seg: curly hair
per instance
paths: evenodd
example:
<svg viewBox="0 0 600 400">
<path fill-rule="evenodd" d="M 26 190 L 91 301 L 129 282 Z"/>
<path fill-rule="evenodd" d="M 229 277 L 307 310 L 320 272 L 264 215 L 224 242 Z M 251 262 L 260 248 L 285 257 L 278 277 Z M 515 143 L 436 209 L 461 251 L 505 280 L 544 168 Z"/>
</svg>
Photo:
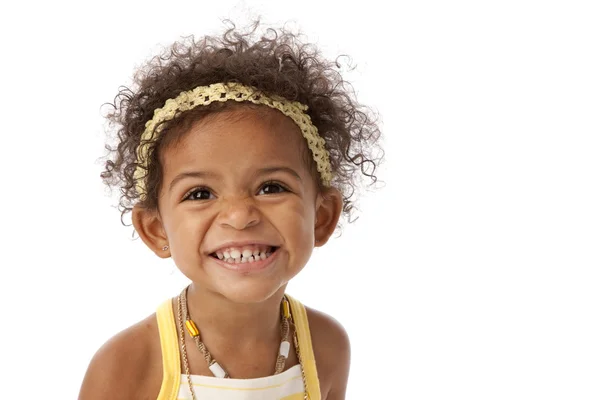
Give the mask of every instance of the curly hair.
<svg viewBox="0 0 600 400">
<path fill-rule="evenodd" d="M 343 213 L 350 222 L 355 200 L 357 185 L 367 176 L 373 185 L 377 180 L 375 172 L 384 156 L 379 141 L 381 133 L 372 110 L 356 102 L 353 87 L 341 77 L 339 60 L 331 61 L 324 59 L 319 50 L 312 44 L 301 43 L 300 36 L 285 29 L 268 29 L 257 38 L 258 21 L 246 32 L 240 32 L 232 22 L 221 36 L 205 36 L 197 41 L 191 36 L 175 42 L 138 69 L 134 75 L 132 88 L 121 86 L 105 117 L 111 128 L 116 127 L 116 147 L 106 144 L 105 166 L 100 176 L 109 188 L 118 187 L 121 194 L 119 205 L 121 220 L 136 205 L 156 210 L 162 181 L 161 150 L 179 140 L 192 123 L 209 114 L 233 107 L 230 102 L 213 104 L 188 111 L 163 125 L 161 135 L 149 146 L 146 182 L 147 195 L 144 199 L 137 193 L 134 172 L 138 165 L 136 151 L 147 121 L 152 118 L 155 109 L 163 106 L 165 101 L 193 88 L 219 82 L 235 82 L 255 87 L 260 91 L 281 96 L 291 101 L 298 101 L 308 106 L 307 113 L 325 141 L 329 153 L 333 176 L 332 185 L 343 194 Z"/>
</svg>

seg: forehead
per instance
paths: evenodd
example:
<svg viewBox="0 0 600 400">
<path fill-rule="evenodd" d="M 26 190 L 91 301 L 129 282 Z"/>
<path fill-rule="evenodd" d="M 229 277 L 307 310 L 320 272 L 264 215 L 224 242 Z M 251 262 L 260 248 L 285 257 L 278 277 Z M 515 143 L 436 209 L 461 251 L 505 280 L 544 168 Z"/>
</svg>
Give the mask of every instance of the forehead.
<svg viewBox="0 0 600 400">
<path fill-rule="evenodd" d="M 283 166 L 295 169 L 304 179 L 311 180 L 309 167 L 310 152 L 298 126 L 290 119 L 277 110 L 264 106 L 239 106 L 234 108 L 211 114 L 192 124 L 189 130 L 183 134 L 179 140 L 166 148 L 161 155 L 163 170 L 164 188 L 178 174 L 182 172 L 204 171 L 213 173 L 218 176 L 251 174 L 253 170 L 268 167 Z"/>
</svg>

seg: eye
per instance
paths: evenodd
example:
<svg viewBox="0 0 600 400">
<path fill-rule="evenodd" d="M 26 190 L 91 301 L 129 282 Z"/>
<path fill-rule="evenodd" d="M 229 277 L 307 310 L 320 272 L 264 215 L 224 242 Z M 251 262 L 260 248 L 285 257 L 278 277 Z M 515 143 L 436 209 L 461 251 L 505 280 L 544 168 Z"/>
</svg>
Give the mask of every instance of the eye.
<svg viewBox="0 0 600 400">
<path fill-rule="evenodd" d="M 184 200 L 209 200 L 213 198 L 214 198 L 214 196 L 208 188 L 205 188 L 201 187 L 199 188 L 195 188 L 190 191 L 184 196 Z"/>
<path fill-rule="evenodd" d="M 282 185 L 278 183 L 274 182 L 266 182 L 261 188 L 261 189 L 258 194 L 276 194 L 290 191 Z"/>
</svg>

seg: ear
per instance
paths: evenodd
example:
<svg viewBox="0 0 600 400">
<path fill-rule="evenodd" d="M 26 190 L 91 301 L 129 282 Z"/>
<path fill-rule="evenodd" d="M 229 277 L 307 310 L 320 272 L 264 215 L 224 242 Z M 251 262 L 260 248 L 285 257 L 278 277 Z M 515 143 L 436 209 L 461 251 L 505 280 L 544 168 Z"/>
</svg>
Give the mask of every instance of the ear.
<svg viewBox="0 0 600 400">
<path fill-rule="evenodd" d="M 132 210 L 132 220 L 135 228 L 143 242 L 158 256 L 162 258 L 166 258 L 170 257 L 170 249 L 163 250 L 164 247 L 169 245 L 168 239 L 166 235 L 160 215 L 157 210 L 152 210 L 135 205 Z"/>
<path fill-rule="evenodd" d="M 315 229 L 314 233 L 315 241 L 315 247 L 321 247 L 327 242 L 334 231 L 339 220 L 342 209 L 343 201 L 342 196 L 338 189 L 330 187 L 318 194 L 317 201 L 317 206 L 315 218 Z"/>
</svg>

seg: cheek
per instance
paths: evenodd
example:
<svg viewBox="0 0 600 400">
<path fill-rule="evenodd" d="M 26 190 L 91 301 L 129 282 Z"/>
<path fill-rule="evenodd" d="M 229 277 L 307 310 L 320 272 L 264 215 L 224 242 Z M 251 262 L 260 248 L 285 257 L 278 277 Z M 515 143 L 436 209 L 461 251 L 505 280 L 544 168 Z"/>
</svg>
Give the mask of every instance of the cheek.
<svg viewBox="0 0 600 400">
<path fill-rule="evenodd" d="M 183 257 L 189 256 L 198 253 L 193 251 L 195 249 L 199 249 L 203 238 L 207 230 L 209 218 L 202 218 L 199 213 L 187 213 L 184 217 L 180 218 L 175 224 L 172 224 L 171 230 L 169 233 L 169 237 L 174 243 Z M 184 249 L 186 251 L 180 251 Z M 189 255 L 191 249 L 192 251 Z"/>
<path fill-rule="evenodd" d="M 310 247 L 311 249 L 314 241 L 314 213 L 310 207 L 310 206 L 300 201 L 291 204 L 287 204 L 282 210 L 281 214 L 278 219 L 278 223 L 282 231 L 285 232 L 289 239 L 294 241 L 294 246 L 298 246 L 303 248 Z"/>
</svg>

